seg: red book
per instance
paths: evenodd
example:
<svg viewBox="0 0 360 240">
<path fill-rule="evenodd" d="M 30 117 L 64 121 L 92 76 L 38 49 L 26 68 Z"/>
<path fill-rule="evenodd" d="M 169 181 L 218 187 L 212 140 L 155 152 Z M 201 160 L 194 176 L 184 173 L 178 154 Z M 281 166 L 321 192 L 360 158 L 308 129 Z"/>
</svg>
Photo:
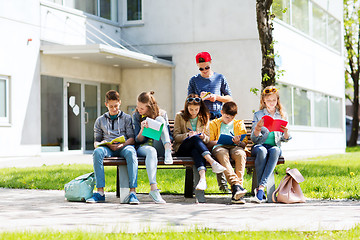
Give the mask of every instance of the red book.
<svg viewBox="0 0 360 240">
<path fill-rule="evenodd" d="M 270 116 L 266 115 L 261 118 L 264 119 L 264 127 L 265 127 L 271 132 L 276 131 L 285 132 L 281 130 L 281 126 L 285 126 L 286 127 L 288 123 L 287 121 L 280 119 L 274 119 Z"/>
</svg>

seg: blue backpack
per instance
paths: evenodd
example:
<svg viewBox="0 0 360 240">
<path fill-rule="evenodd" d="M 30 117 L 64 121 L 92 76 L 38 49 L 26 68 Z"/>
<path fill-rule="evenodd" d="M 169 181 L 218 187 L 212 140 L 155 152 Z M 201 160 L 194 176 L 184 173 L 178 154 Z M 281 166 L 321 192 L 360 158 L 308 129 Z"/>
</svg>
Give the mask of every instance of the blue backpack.
<svg viewBox="0 0 360 240">
<path fill-rule="evenodd" d="M 86 201 L 86 199 L 91 198 L 93 194 L 93 190 L 95 185 L 95 177 L 94 172 L 91 172 L 78 177 L 68 183 L 66 183 L 64 187 L 65 191 L 65 198 L 69 201 Z"/>
</svg>

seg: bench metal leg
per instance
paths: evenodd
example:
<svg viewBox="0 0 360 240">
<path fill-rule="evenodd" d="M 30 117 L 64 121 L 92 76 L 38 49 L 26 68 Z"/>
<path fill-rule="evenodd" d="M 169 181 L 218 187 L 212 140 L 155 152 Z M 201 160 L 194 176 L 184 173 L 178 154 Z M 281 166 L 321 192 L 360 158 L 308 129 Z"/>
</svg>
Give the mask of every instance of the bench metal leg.
<svg viewBox="0 0 360 240">
<path fill-rule="evenodd" d="M 119 166 L 117 166 L 117 170 L 116 183 L 116 197 L 119 198 L 120 196 L 119 181 Z"/>
<path fill-rule="evenodd" d="M 204 190 L 194 190 L 195 194 L 196 202 L 201 203 L 205 203 L 206 201 L 205 197 L 205 193 Z M 193 183 L 194 185 L 192 186 L 196 186 L 198 183 L 200 179 L 200 176 L 198 171 L 195 165 L 194 164 L 193 169 L 194 180 Z"/>
<path fill-rule="evenodd" d="M 185 198 L 192 198 L 193 196 L 193 168 L 190 166 L 186 166 L 185 184 L 184 195 Z"/>
<path fill-rule="evenodd" d="M 127 166 L 125 165 L 120 165 L 122 166 L 118 166 L 118 174 L 117 172 L 118 178 L 117 190 L 118 188 L 119 190 L 120 203 L 127 203 L 127 201 L 126 201 L 129 194 L 129 179 L 128 175 Z"/>
<path fill-rule="evenodd" d="M 273 172 L 268 179 L 267 186 L 266 185 L 267 197 L 267 202 L 272 203 L 272 195 L 275 190 L 275 185 L 274 172 Z M 252 189 L 251 194 L 254 195 L 254 190 L 258 185 L 257 181 L 257 177 L 255 169 L 251 169 L 253 170 L 252 183 Z"/>
<path fill-rule="evenodd" d="M 253 168 L 251 169 L 253 173 L 252 178 L 252 183 L 251 194 L 254 195 L 254 190 L 257 186 L 258 185 L 257 181 L 257 177 L 256 173 L 255 168 Z"/>
<path fill-rule="evenodd" d="M 272 172 L 272 173 L 268 180 L 266 188 L 267 188 L 267 201 L 268 203 L 272 203 L 273 202 L 272 199 L 272 195 L 275 190 L 275 185 L 274 172 Z"/>
</svg>

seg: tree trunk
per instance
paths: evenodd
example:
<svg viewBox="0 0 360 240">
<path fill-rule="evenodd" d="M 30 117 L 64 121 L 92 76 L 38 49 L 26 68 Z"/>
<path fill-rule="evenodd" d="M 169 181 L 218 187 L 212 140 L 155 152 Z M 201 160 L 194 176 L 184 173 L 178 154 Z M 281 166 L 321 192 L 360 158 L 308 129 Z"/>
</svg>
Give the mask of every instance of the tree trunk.
<svg viewBox="0 0 360 240">
<path fill-rule="evenodd" d="M 357 146 L 357 142 L 359 129 L 359 79 L 355 77 L 353 80 L 354 84 L 354 92 L 353 109 L 353 115 L 352 113 L 353 118 L 352 123 L 351 134 L 350 139 L 348 143 L 348 146 Z"/>
<path fill-rule="evenodd" d="M 274 53 L 272 32 L 273 30 L 273 25 L 272 21 L 270 17 L 270 8 L 274 0 L 256 0 L 257 24 L 259 35 L 259 39 L 261 44 L 262 60 L 262 67 L 261 71 L 262 77 L 262 88 L 264 88 L 271 85 L 275 85 L 275 66 Z"/>
</svg>

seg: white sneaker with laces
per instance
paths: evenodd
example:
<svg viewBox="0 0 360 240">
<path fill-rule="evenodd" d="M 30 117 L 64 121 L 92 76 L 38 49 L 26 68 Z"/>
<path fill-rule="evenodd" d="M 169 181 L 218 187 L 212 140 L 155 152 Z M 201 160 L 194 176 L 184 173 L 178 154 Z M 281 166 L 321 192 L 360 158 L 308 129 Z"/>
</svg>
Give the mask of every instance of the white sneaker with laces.
<svg viewBox="0 0 360 240">
<path fill-rule="evenodd" d="M 157 190 L 153 190 L 149 192 L 150 197 L 152 198 L 155 203 L 160 204 L 164 204 L 167 202 L 161 197 L 159 189 L 155 189 Z"/>
<path fill-rule="evenodd" d="M 165 154 L 164 161 L 165 164 L 173 164 L 173 160 L 171 152 L 171 150 L 165 150 Z"/>
<path fill-rule="evenodd" d="M 215 161 L 211 164 L 212 168 L 212 171 L 215 173 L 221 173 L 225 171 L 227 169 L 224 167 L 219 163 Z"/>
<path fill-rule="evenodd" d="M 196 187 L 195 186 L 195 190 L 206 190 L 207 186 L 206 181 L 205 179 L 200 179 Z"/>
</svg>

